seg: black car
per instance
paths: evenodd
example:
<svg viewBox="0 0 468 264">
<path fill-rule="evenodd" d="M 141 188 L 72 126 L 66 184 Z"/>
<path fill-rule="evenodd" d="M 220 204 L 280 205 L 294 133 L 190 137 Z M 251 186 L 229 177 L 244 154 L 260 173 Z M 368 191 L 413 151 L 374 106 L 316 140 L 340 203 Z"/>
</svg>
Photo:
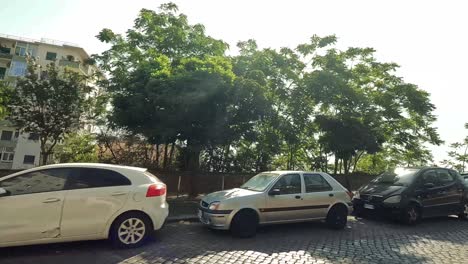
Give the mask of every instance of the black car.
<svg viewBox="0 0 468 264">
<path fill-rule="evenodd" d="M 450 169 L 431 167 L 426 167 L 422 168 L 399 168 L 392 172 L 387 172 L 380 175 L 367 185 L 360 188 L 353 199 L 354 212 L 357 216 L 367 213 L 382 214 L 397 217 L 407 224 L 414 224 L 418 222 L 423 218 L 429 217 L 450 215 L 454 214 L 463 219 L 468 219 L 468 185 L 465 185 L 465 181 L 459 173 Z"/>
<path fill-rule="evenodd" d="M 463 173 L 460 175 L 464 178 L 465 184 L 466 185 L 468 185 L 468 173 Z"/>
</svg>

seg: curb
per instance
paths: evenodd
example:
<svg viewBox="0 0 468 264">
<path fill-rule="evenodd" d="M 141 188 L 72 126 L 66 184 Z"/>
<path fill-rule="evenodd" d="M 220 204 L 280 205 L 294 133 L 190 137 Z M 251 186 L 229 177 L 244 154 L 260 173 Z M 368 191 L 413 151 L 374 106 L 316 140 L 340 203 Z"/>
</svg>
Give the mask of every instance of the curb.
<svg viewBox="0 0 468 264">
<path fill-rule="evenodd" d="M 179 222 L 182 221 L 195 222 L 199 221 L 198 216 L 194 215 L 182 215 L 180 216 L 175 216 L 171 217 L 171 216 L 166 219 L 166 222 L 169 223 Z"/>
</svg>

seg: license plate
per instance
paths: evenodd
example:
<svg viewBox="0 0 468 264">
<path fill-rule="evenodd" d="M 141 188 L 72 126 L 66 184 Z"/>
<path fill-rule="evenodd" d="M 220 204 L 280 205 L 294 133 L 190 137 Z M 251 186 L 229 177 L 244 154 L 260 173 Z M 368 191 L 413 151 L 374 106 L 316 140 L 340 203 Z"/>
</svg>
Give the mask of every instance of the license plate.
<svg viewBox="0 0 468 264">
<path fill-rule="evenodd" d="M 371 210 L 375 209 L 375 206 L 371 204 L 364 204 L 364 208 L 369 209 L 373 209 Z"/>
</svg>

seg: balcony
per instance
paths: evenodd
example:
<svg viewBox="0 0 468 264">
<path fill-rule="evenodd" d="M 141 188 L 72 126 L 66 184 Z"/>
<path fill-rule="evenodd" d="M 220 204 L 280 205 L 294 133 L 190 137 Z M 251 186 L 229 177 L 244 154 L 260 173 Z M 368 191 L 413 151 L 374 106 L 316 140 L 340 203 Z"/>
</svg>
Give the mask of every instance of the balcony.
<svg viewBox="0 0 468 264">
<path fill-rule="evenodd" d="M 13 56 L 13 55 L 8 53 L 4 53 L 0 52 L 0 60 L 11 60 Z"/>
<path fill-rule="evenodd" d="M 88 74 L 88 66 L 83 65 L 81 62 L 79 62 L 67 60 L 61 59 L 63 60 L 59 60 L 59 66 L 67 67 L 78 70 L 83 74 L 86 75 Z"/>
</svg>

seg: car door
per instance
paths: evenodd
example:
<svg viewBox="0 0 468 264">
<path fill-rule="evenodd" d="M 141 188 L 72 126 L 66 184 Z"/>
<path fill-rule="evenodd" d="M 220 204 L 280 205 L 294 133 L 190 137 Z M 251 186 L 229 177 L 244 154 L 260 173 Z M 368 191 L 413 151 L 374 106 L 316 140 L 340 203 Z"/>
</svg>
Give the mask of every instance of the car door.
<svg viewBox="0 0 468 264">
<path fill-rule="evenodd" d="M 65 237 L 94 235 L 104 232 L 107 223 L 113 215 L 117 213 L 125 204 L 131 191 L 131 181 L 123 175 L 115 171 L 111 170 L 96 168 L 80 168 L 78 174 L 71 179 L 69 188 L 64 205 L 62 221 L 62 236 Z"/>
<path fill-rule="evenodd" d="M 423 207 L 423 212 L 424 216 L 433 216 L 440 215 L 440 209 L 441 205 L 445 199 L 443 193 L 443 189 L 439 182 L 436 169 L 430 169 L 425 171 L 418 177 L 417 184 L 415 192 L 416 197 L 421 203 Z"/>
<path fill-rule="evenodd" d="M 461 185 L 457 179 L 457 176 L 450 173 L 449 174 L 449 170 L 441 168 L 442 169 L 437 169 L 438 184 L 440 185 L 439 192 L 439 208 L 436 209 L 442 215 L 444 215 L 459 212 L 460 207 L 463 194 L 463 189 Z"/>
<path fill-rule="evenodd" d="M 260 208 L 260 212 L 264 215 L 264 219 L 269 222 L 294 221 L 306 217 L 306 209 L 303 208 L 302 192 L 303 192 L 301 175 L 297 173 L 292 174 L 287 174 L 280 177 L 270 190 L 276 189 L 280 190 L 278 195 L 268 195 L 266 201 L 266 208 Z"/>
<path fill-rule="evenodd" d="M 62 210 L 66 192 L 65 190 L 67 182 L 72 171 L 65 168 L 58 168 L 56 169 L 46 169 L 23 174 L 0 181 L 0 187 L 7 191 L 7 196 L 0 197 L 0 244 L 12 242 L 31 241 L 42 239 L 51 239 L 60 236 L 60 222 Z"/>
<path fill-rule="evenodd" d="M 307 207 L 307 216 L 310 218 L 322 218 L 326 217 L 329 206 L 334 203 L 335 199 L 335 194 L 332 187 L 326 180 L 323 176 L 317 173 L 305 173 L 303 175 L 305 188 L 305 192 L 303 196 L 304 206 Z"/>
</svg>

